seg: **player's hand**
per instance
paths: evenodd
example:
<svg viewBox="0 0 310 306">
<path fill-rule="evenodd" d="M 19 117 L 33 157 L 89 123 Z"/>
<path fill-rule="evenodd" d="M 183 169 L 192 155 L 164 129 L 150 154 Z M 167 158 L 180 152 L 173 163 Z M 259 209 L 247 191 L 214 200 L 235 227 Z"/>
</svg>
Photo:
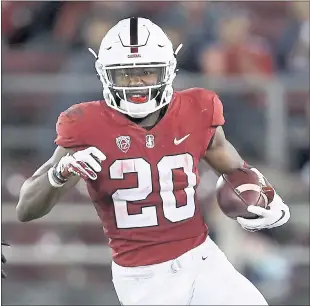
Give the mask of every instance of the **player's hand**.
<svg viewBox="0 0 310 306">
<path fill-rule="evenodd" d="M 265 195 L 269 202 L 267 209 L 262 207 L 252 205 L 248 206 L 247 210 L 252 213 L 257 215 L 259 217 L 255 219 L 250 219 L 239 217 L 237 217 L 237 221 L 245 230 L 254 231 L 263 229 L 268 228 L 268 229 L 280 226 L 284 224 L 289 220 L 290 216 L 290 212 L 289 208 L 271 186 L 263 175 L 255 168 L 250 168 L 258 175 L 263 186 L 263 190 Z"/>
<path fill-rule="evenodd" d="M 97 180 L 97 174 L 102 170 L 101 163 L 103 161 L 107 158 L 100 150 L 95 147 L 90 147 L 84 150 L 78 151 L 72 155 L 67 154 L 66 156 L 62 157 L 59 163 L 49 170 L 48 175 L 50 183 L 55 187 L 59 187 L 63 185 L 72 175 L 76 175 L 81 177 L 84 179 Z"/>
<path fill-rule="evenodd" d="M 85 179 L 97 180 L 97 174 L 102 170 L 101 163 L 103 161 L 107 158 L 100 150 L 95 147 L 90 147 L 84 150 L 78 151 L 72 155 L 67 155 L 63 157 L 59 162 L 56 168 L 56 171 L 61 174 L 62 178 L 68 178 L 72 175 L 76 175 L 80 176 Z"/>
<path fill-rule="evenodd" d="M 254 219 L 248 219 L 240 217 L 237 217 L 237 221 L 245 230 L 254 231 L 264 229 L 268 229 L 280 226 L 284 224 L 289 220 L 290 216 L 290 212 L 289 208 L 283 201 L 279 195 L 275 193 L 273 201 L 268 205 L 269 210 L 262 207 L 252 205 L 248 207 L 248 211 L 255 214 L 259 216 L 258 218 Z"/>
<path fill-rule="evenodd" d="M 1 261 L 2 265 L 6 263 L 7 260 L 6 259 L 2 251 L 1 253 Z M 2 269 L 1 272 L 1 277 L 2 279 L 6 278 L 7 275 L 6 274 Z M 1 242 L 1 246 L 9 246 L 9 244 L 5 242 Z"/>
</svg>

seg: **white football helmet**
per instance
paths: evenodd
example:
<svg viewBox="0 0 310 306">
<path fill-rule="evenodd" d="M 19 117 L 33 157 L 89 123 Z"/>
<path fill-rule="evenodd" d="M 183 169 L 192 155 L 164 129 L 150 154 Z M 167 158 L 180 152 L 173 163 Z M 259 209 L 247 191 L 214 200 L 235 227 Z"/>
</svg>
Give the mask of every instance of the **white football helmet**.
<svg viewBox="0 0 310 306">
<path fill-rule="evenodd" d="M 97 73 L 103 85 L 103 93 L 105 101 L 107 105 L 133 118 L 142 118 L 170 103 L 173 92 L 172 83 L 176 75 L 176 55 L 183 45 L 180 45 L 174 53 L 172 44 L 170 40 L 160 27 L 156 25 L 147 19 L 132 17 L 119 22 L 107 32 L 101 43 L 98 56 L 93 50 L 89 49 L 97 59 L 95 65 Z M 147 83 L 142 80 L 147 75 L 153 76 L 152 82 Z M 132 85 L 130 79 L 136 78 Z"/>
</svg>

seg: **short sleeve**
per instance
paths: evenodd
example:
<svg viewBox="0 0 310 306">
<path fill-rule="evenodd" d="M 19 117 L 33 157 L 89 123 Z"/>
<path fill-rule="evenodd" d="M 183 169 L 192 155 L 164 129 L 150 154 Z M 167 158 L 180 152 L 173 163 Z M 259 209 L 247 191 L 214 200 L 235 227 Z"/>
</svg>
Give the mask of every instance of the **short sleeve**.
<svg viewBox="0 0 310 306">
<path fill-rule="evenodd" d="M 69 109 L 64 112 L 62 112 L 58 118 L 56 125 L 56 132 L 57 136 L 55 140 L 56 144 L 65 148 L 69 148 L 78 147 L 85 145 L 83 134 L 83 110 L 76 105 L 69 108 Z"/>
<path fill-rule="evenodd" d="M 223 105 L 218 96 L 215 92 L 209 90 L 203 89 L 198 90 L 200 94 L 199 98 L 201 110 L 202 114 L 203 114 L 202 119 L 202 132 L 203 144 L 201 154 L 205 154 L 205 151 L 209 148 L 212 143 L 215 132 L 217 127 L 224 125 L 225 121 L 223 113 Z"/>
<path fill-rule="evenodd" d="M 217 95 L 216 94 L 213 98 L 213 113 L 211 125 L 213 127 L 215 127 L 224 125 L 225 121 L 223 111 L 223 105 L 221 101 Z"/>
</svg>

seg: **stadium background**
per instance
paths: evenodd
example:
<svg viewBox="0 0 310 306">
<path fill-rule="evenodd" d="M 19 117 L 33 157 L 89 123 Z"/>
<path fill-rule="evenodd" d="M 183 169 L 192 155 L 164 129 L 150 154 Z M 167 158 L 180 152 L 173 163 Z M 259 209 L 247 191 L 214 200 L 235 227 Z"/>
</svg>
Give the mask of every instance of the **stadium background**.
<svg viewBox="0 0 310 306">
<path fill-rule="evenodd" d="M 309 305 L 309 83 L 309 2 L 71 2 L 16 2 L 2 1 L 2 231 L 2 238 L 10 242 L 13 247 L 4 250 L 9 262 L 5 267 L 9 277 L 2 285 L 2 305 L 9 305 L 107 305 L 118 304 L 111 282 L 110 255 L 99 222 L 82 183 L 55 207 L 51 214 L 38 221 L 25 224 L 17 222 L 14 210 L 21 184 L 43 162 L 50 157 L 54 149 L 55 125 L 58 114 L 74 103 L 101 98 L 101 85 L 95 76 L 93 56 L 88 52 L 87 46 L 97 50 L 101 39 L 108 29 L 123 17 L 136 16 L 149 17 L 167 32 L 176 47 L 181 41 L 184 45 L 179 57 L 180 72 L 175 83 L 175 88 L 204 87 L 217 91 L 223 101 L 227 123 L 225 129 L 227 136 L 250 163 L 257 165 L 272 182 L 291 208 L 292 217 L 289 223 L 282 228 L 256 233 L 247 233 L 218 211 L 214 198 L 215 176 L 205 164 L 201 164 L 202 181 L 198 191 L 212 235 L 238 269 L 256 284 L 272 304 L 286 305 Z"/>
</svg>

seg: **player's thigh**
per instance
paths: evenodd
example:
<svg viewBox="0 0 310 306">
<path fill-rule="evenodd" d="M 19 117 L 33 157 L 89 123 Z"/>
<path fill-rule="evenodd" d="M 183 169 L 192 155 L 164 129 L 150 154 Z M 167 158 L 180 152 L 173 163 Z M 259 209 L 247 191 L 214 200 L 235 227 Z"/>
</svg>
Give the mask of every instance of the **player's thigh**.
<svg viewBox="0 0 310 306">
<path fill-rule="evenodd" d="M 114 286 L 120 302 L 124 305 L 188 305 L 192 295 L 194 276 L 183 273 L 177 273 L 175 274 L 160 275 L 149 278 L 127 278 L 115 279 L 113 280 Z"/>
<path fill-rule="evenodd" d="M 208 257 L 202 262 L 201 269 L 195 280 L 193 295 L 190 304 L 193 305 L 268 305 L 264 297 L 254 285 L 234 268 L 222 251 L 221 251 L 216 247 L 215 251 L 208 255 Z"/>
</svg>

